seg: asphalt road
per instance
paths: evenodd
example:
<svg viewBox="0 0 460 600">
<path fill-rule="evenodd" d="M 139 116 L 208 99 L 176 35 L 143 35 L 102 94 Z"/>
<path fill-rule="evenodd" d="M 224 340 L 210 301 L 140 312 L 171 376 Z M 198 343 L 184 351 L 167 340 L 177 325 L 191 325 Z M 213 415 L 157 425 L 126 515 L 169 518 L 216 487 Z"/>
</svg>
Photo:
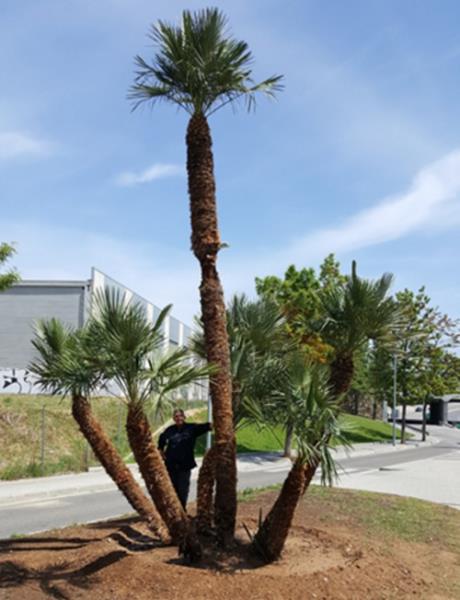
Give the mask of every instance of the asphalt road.
<svg viewBox="0 0 460 600">
<path fill-rule="evenodd" d="M 6 538 L 16 534 L 24 534 L 48 530 L 76 523 L 86 523 L 116 517 L 133 511 L 118 490 L 113 490 L 73 492 L 64 496 L 55 496 L 51 498 L 33 499 L 25 499 L 19 502 L 4 503 L 0 505 L 0 538 Z M 338 462 L 346 474 L 348 470 L 355 472 L 381 468 L 445 455 L 459 450 L 458 434 L 446 428 L 439 428 L 436 433 L 437 437 L 442 437 L 442 441 L 436 445 L 409 449 L 399 452 L 345 458 Z M 256 470 L 239 472 L 238 489 L 263 487 L 282 482 L 286 475 L 288 468 L 286 463 L 279 465 L 275 464 Z M 196 484 L 193 480 L 190 497 L 190 501 L 194 500 L 196 492 Z"/>
</svg>

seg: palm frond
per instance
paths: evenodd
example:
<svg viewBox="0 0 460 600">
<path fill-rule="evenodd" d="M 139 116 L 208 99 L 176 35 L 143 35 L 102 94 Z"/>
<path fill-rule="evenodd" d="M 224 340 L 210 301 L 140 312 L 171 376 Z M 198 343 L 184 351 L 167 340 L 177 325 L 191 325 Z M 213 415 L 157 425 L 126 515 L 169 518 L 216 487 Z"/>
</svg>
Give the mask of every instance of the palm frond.
<svg viewBox="0 0 460 600">
<path fill-rule="evenodd" d="M 85 328 L 81 330 L 75 330 L 56 319 L 40 320 L 36 325 L 35 334 L 32 343 L 37 353 L 37 357 L 29 365 L 30 372 L 34 374 L 42 388 L 54 394 L 81 394 L 88 395 L 104 380 L 104 375 L 100 368 L 99 354 L 94 352 L 94 348 L 89 342 L 88 332 Z"/>
</svg>

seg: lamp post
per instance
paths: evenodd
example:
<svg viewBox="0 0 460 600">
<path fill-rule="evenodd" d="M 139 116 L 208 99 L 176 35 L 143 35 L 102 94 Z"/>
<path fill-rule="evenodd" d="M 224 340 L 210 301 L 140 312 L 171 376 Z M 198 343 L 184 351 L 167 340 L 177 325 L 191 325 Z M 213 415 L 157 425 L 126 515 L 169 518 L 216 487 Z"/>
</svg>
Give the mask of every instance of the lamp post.
<svg viewBox="0 0 460 600">
<path fill-rule="evenodd" d="M 396 411 L 397 389 L 397 361 L 396 352 L 393 355 L 393 399 L 392 422 L 392 445 L 395 446 L 396 444 Z"/>
<path fill-rule="evenodd" d="M 208 411 L 207 418 L 208 422 L 212 422 L 212 408 L 211 395 L 209 389 L 208 391 Z M 212 435 L 210 431 L 206 433 L 206 450 L 210 450 L 212 441 L 211 435 Z"/>
</svg>

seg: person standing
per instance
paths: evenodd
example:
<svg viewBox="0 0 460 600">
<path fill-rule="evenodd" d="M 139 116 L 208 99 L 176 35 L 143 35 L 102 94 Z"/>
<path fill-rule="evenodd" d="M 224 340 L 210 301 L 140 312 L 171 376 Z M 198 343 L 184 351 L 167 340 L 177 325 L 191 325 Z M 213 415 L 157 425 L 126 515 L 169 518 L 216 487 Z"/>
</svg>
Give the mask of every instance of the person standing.
<svg viewBox="0 0 460 600">
<path fill-rule="evenodd" d="M 173 413 L 174 424 L 166 428 L 159 437 L 158 447 L 164 458 L 173 486 L 184 509 L 186 508 L 190 485 L 191 470 L 197 466 L 194 455 L 194 448 L 197 437 L 206 433 L 211 430 L 212 427 L 210 422 L 198 424 L 186 422 L 185 414 L 182 409 L 176 409 Z"/>
</svg>

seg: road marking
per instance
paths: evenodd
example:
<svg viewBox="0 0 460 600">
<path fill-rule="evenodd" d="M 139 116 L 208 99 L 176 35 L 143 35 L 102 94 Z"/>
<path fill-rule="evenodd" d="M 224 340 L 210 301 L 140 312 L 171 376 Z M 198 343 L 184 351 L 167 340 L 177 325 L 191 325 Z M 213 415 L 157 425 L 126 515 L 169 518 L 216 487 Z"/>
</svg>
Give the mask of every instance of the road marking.
<svg viewBox="0 0 460 600">
<path fill-rule="evenodd" d="M 37 497 L 31 496 L 18 501 L 0 502 L 0 512 L 3 508 L 25 506 L 29 505 L 34 507 L 51 503 L 60 503 L 66 499 L 80 496 L 91 495 L 102 493 L 120 491 L 116 488 L 109 488 L 96 490 L 92 489 L 81 491 L 73 491 L 75 492 L 56 495 L 49 498 Z"/>
</svg>

